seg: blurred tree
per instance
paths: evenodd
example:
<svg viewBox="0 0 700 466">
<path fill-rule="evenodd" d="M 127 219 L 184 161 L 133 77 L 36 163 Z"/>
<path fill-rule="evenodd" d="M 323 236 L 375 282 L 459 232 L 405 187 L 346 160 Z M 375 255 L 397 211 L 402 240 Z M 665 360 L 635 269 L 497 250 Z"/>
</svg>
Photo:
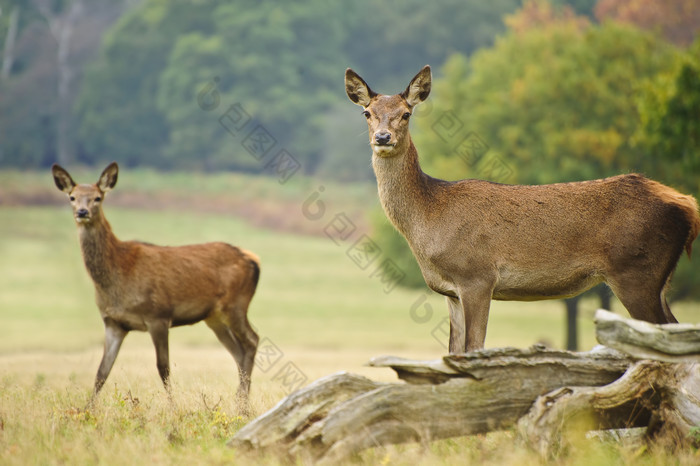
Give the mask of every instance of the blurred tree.
<svg viewBox="0 0 700 466">
<path fill-rule="evenodd" d="M 358 118 L 357 106 L 347 105 L 347 101 L 341 101 L 329 109 L 324 116 L 323 129 L 323 156 L 315 175 L 322 178 L 326 177 L 346 182 L 357 181 L 374 181 L 374 176 L 371 165 L 369 141 L 366 122 L 364 118 Z"/>
<path fill-rule="evenodd" d="M 467 66 L 464 56 L 454 55 L 444 67 L 445 78 L 436 82 L 432 114 L 417 121 L 416 140 L 422 144 L 424 165 L 431 174 L 452 179 L 482 175 L 491 158 L 498 157 L 514 170 L 517 181 L 524 183 L 545 183 L 596 178 L 644 168 L 631 138 L 637 127 L 637 95 L 644 83 L 674 68 L 679 55 L 675 48 L 633 28 L 611 24 L 585 27 L 580 19 L 565 15 L 552 19 L 550 25 L 534 22 L 532 28 L 512 30 L 491 48 L 478 51 Z M 489 148 L 489 154 L 479 159 L 469 158 L 459 149 L 467 132 L 475 132 Z M 444 127 L 446 114 L 464 128 L 461 133 L 450 134 Z M 512 24 L 523 24 L 522 17 L 509 18 Z"/>
<path fill-rule="evenodd" d="M 6 29 L 2 54 L 2 65 L 0 68 L 0 79 L 5 80 L 10 76 L 15 57 L 15 45 L 19 28 L 20 13 L 22 9 L 22 4 L 16 0 L 4 0 L 0 2 L 0 26 L 0 30 Z M 6 16 L 6 21 L 2 16 Z"/>
<path fill-rule="evenodd" d="M 261 3 L 244 0 L 228 2 L 214 0 L 203 2 L 148 0 L 121 20 L 105 41 L 100 59 L 90 68 L 78 108 L 82 122 L 81 133 L 87 152 L 96 156 L 163 167 L 189 167 L 248 170 L 261 169 L 263 165 L 249 154 L 239 141 L 232 140 L 217 120 L 226 110 L 223 104 L 215 118 L 197 105 L 197 93 L 216 77 L 217 91 L 226 98 L 225 105 L 240 104 L 276 142 L 275 152 L 285 146 L 309 172 L 316 168 L 322 147 L 319 127 L 329 103 L 338 99 L 330 89 L 337 86 L 337 76 L 345 61 L 339 52 L 343 29 L 339 23 L 343 17 L 340 7 L 309 0 L 292 4 Z"/>
<path fill-rule="evenodd" d="M 529 0 L 524 2 L 522 8 L 515 13 L 505 17 L 505 22 L 508 26 L 509 30 L 517 34 L 525 33 L 530 30 L 540 27 L 547 27 L 554 24 L 568 24 L 569 26 L 582 31 L 586 29 L 590 24 L 589 20 L 584 16 L 578 16 L 573 8 L 569 5 L 556 6 L 546 0 L 538 1 Z"/>
<path fill-rule="evenodd" d="M 277 146 L 271 151 L 277 151 L 284 147 L 300 162 L 304 171 L 310 173 L 315 172 L 323 153 L 323 129 L 325 115 L 341 96 L 337 89 L 346 61 L 341 48 L 347 31 L 342 20 L 348 5 L 308 0 L 301 2 L 280 4 L 243 1 L 223 5 L 214 12 L 217 33 L 225 45 L 225 55 L 229 64 L 226 81 L 221 84 L 233 102 L 239 102 L 264 128 L 276 140 Z"/>
<path fill-rule="evenodd" d="M 63 159 L 74 160 L 74 128 L 71 111 L 73 101 L 81 82 L 83 67 L 97 49 L 102 31 L 115 20 L 122 8 L 122 3 L 97 0 L 85 3 L 81 14 L 70 13 L 73 3 L 66 1 L 16 1 L 0 0 L 0 8 L 5 12 L 16 11 L 11 7 L 18 6 L 19 11 L 14 43 L 8 44 L 10 32 L 1 35 L 5 78 L 0 80 L 0 166 L 34 167 L 45 166 L 57 160 L 60 152 Z M 3 14 L 0 18 L 0 31 L 5 26 L 9 28 L 9 17 Z"/>
<path fill-rule="evenodd" d="M 165 167 L 183 167 L 207 169 L 261 170 L 267 162 L 255 159 L 217 123 L 213 110 L 204 111 L 196 104 L 196 94 L 217 76 L 216 88 L 224 103 L 217 110 L 219 117 L 232 103 L 239 103 L 276 145 L 269 150 L 273 155 L 283 148 L 290 152 L 308 173 L 318 172 L 327 154 L 331 154 L 321 172 L 346 179 L 367 179 L 367 171 L 341 169 L 345 160 L 359 164 L 356 144 L 337 143 L 331 135 L 338 128 L 339 106 L 344 100 L 338 83 L 347 64 L 376 72 L 379 77 L 373 81 L 379 86 L 428 62 L 441 62 L 452 52 L 470 53 L 476 47 L 490 43 L 503 28 L 501 14 L 515 10 L 520 0 L 497 0 L 488 4 L 476 1 L 450 0 L 429 5 L 416 0 L 389 4 L 375 0 L 362 0 L 341 5 L 313 0 L 290 3 L 271 2 L 204 0 L 198 2 L 147 0 L 127 14 L 105 38 L 100 57 L 90 68 L 77 108 L 81 123 L 79 133 L 88 161 L 98 157 Z M 369 42 L 380 48 L 370 51 Z"/>
<path fill-rule="evenodd" d="M 586 16 L 591 19 L 594 19 L 594 8 L 598 0 L 552 0 L 552 4 L 556 6 L 562 6 L 566 5 L 573 9 L 577 14 L 582 16 Z"/>
<path fill-rule="evenodd" d="M 115 160 L 130 166 L 141 164 L 163 167 L 170 166 L 162 160 L 163 148 L 168 141 L 169 127 L 166 119 L 158 105 L 158 92 L 161 74 L 167 65 L 169 56 L 179 34 L 187 34 L 194 31 L 212 31 L 211 11 L 200 3 L 181 0 L 150 0 L 131 10 L 121 18 L 105 36 L 98 58 L 87 67 L 84 85 L 77 101 L 76 108 L 80 121 L 79 136 L 85 153 L 84 161 L 94 163 Z"/>
<path fill-rule="evenodd" d="M 167 65 L 162 71 L 158 80 L 157 99 L 157 108 L 164 117 L 169 127 L 167 144 L 163 148 L 157 165 L 164 167 L 194 168 L 208 170 L 219 168 L 249 169 L 254 161 L 253 157 L 240 157 L 242 152 L 226 154 L 228 161 L 220 154 L 228 147 L 238 147 L 233 144 L 227 145 L 226 133 L 217 121 L 218 115 L 214 116 L 195 104 L 198 92 L 210 82 L 214 85 L 212 92 L 218 92 L 217 86 L 222 76 L 226 77 L 228 68 L 225 57 L 223 42 L 220 36 L 205 36 L 198 32 L 192 32 L 178 37 L 170 53 Z M 212 102 L 212 106 L 216 105 L 219 114 L 225 111 L 220 102 Z"/>
<path fill-rule="evenodd" d="M 357 8 L 347 16 L 350 26 L 345 48 L 348 54 L 349 65 L 372 83 L 373 87 L 387 93 L 400 92 L 405 86 L 405 77 L 414 75 L 418 69 L 426 64 L 441 64 L 454 53 L 470 54 L 480 48 L 490 46 L 498 35 L 504 32 L 503 15 L 513 12 L 519 7 L 521 0 L 493 0 L 486 2 L 475 0 L 445 0 L 437 2 L 427 2 L 420 0 L 407 0 L 400 2 L 388 2 L 381 0 L 364 0 L 353 2 Z"/>
<path fill-rule="evenodd" d="M 75 150 L 73 134 L 72 87 L 77 74 L 74 62 L 70 59 L 73 46 L 73 32 L 79 22 L 84 18 L 85 10 L 83 0 L 32 0 L 32 4 L 45 20 L 56 43 L 57 86 L 55 119 L 56 123 L 56 157 L 58 162 L 64 165 L 71 163 L 74 159 Z"/>
<path fill-rule="evenodd" d="M 635 25 L 643 29 L 662 34 L 668 40 L 680 46 L 688 46 L 700 32 L 700 3 L 696 0 L 600 0 L 595 7 L 595 16 L 601 22 L 608 19 Z"/>
<path fill-rule="evenodd" d="M 661 178 L 672 181 L 687 191 L 700 194 L 700 107 L 700 37 L 679 60 L 673 71 L 658 76 L 643 87 L 637 102 L 641 123 L 635 136 L 636 146 L 646 155 L 645 162 L 649 170 L 658 173 Z"/>
</svg>

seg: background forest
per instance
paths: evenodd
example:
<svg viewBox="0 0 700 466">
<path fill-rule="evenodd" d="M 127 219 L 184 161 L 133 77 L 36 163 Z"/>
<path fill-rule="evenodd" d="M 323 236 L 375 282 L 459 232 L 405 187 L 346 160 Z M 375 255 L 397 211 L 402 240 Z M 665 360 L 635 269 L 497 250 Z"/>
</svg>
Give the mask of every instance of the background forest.
<svg viewBox="0 0 700 466">
<path fill-rule="evenodd" d="M 53 164 L 99 166 L 116 159 L 124 167 L 150 167 L 164 171 L 237 172 L 273 175 L 285 161 L 287 170 L 327 180 L 372 183 L 365 124 L 344 94 L 342 76 L 346 66 L 357 70 L 378 92 L 398 92 L 423 64 L 431 64 L 435 73 L 432 98 L 416 113 L 412 130 L 426 173 L 448 179 L 475 177 L 509 183 L 542 183 L 588 179 L 636 171 L 689 193 L 700 195 L 700 6 L 695 0 L 627 0 L 479 1 L 447 0 L 438 2 L 361 0 L 350 2 L 298 1 L 294 3 L 204 0 L 0 0 L 1 67 L 0 74 L 0 168 L 44 169 Z M 379 212 L 373 218 L 375 238 L 407 273 L 403 284 L 417 286 L 423 282 L 404 243 Z M 682 261 L 674 289 L 676 297 L 700 297 L 699 266 Z"/>
</svg>

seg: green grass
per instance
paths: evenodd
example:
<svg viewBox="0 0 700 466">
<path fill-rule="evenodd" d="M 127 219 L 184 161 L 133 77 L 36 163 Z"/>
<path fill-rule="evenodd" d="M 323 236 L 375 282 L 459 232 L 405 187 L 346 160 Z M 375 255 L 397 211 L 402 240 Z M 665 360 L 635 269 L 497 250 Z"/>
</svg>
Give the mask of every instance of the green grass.
<svg viewBox="0 0 700 466">
<path fill-rule="evenodd" d="M 430 334 L 441 330 L 440 324 L 447 315 L 444 299 L 431 292 L 425 304 L 420 301 L 427 292 L 397 288 L 386 294 L 378 277 L 372 277 L 373 265 L 363 271 L 345 254 L 352 241 L 337 245 L 328 238 L 286 234 L 252 227 L 236 218 L 207 214 L 147 211 L 106 207 L 108 217 L 117 235 L 124 239 L 137 239 L 167 245 L 223 240 L 256 252 L 262 260 L 261 281 L 250 311 L 251 320 L 261 333 L 281 345 L 309 348 L 351 350 L 357 347 L 411 352 L 414 357 L 438 356 L 443 350 L 444 338 L 440 343 Z M 8 207 L 0 209 L 0 253 L 3 259 L 0 271 L 0 303 L 5 323 L 0 330 L 0 353 L 34 350 L 83 350 L 102 340 L 102 328 L 94 301 L 92 284 L 83 266 L 74 224 L 67 207 Z M 494 301 L 488 337 L 488 346 L 527 346 L 539 341 L 547 341 L 556 346 L 563 345 L 563 306 L 558 302 L 518 303 Z M 172 330 L 174 338 L 189 344 L 216 344 L 205 326 Z M 582 335 L 585 348 L 593 345 L 590 317 L 595 303 L 585 302 Z M 417 303 L 415 314 L 426 320 L 417 322 L 411 317 L 411 307 Z"/>
<path fill-rule="evenodd" d="M 93 287 L 82 264 L 76 232 L 68 206 L 0 206 L 0 456 L 2 464 L 105 464 L 259 462 L 225 446 L 227 439 L 249 419 L 240 417 L 232 395 L 238 383 L 233 361 L 204 324 L 171 330 L 171 358 L 174 399 L 169 403 L 158 380 L 150 337 L 133 332 L 126 340 L 96 408 L 88 413 L 77 409 L 85 405 L 101 355 L 103 329 L 94 300 Z M 372 267 L 361 271 L 345 253 L 357 236 L 338 246 L 325 236 L 304 236 L 258 228 L 227 214 L 178 209 L 149 210 L 147 195 L 142 209 L 111 206 L 107 197 L 105 212 L 118 237 L 171 245 L 223 240 L 256 252 L 262 259 L 262 277 L 248 316 L 262 338 L 283 352 L 280 362 L 265 371 L 256 368 L 253 375 L 252 407 L 259 414 L 275 405 L 290 389 L 274 377 L 282 364 L 293 363 L 308 382 L 343 369 L 390 382 L 396 379 L 391 371 L 364 366 L 370 357 L 386 354 L 423 359 L 437 358 L 446 352 L 447 309 L 443 298 L 431 293 L 426 300 L 432 314 L 419 307 L 420 322 L 411 317 L 411 307 L 424 298 L 425 291 L 399 289 L 385 293 L 377 277 L 371 277 Z M 427 447 L 407 445 L 363 453 L 361 460 L 371 463 L 449 464 L 467 459 L 488 464 L 538 463 L 536 458 L 523 449 L 512 450 L 514 433 L 506 432 L 471 438 L 436 442 Z M 493 302 L 486 347 L 509 346 L 526 347 L 543 340 L 558 348 L 564 345 L 564 306 L 556 300 L 531 303 Z M 210 187 L 214 196 L 226 195 L 233 177 L 203 177 L 182 189 L 182 196 Z M 582 350 L 595 345 L 592 317 L 596 303 L 588 299 L 581 304 L 580 335 Z M 161 176 L 145 172 L 134 177 L 153 178 L 140 184 L 146 192 L 193 179 L 179 174 Z M 288 192 L 299 222 L 313 222 L 301 215 L 300 205 L 317 182 L 302 179 Z M 338 186 L 327 202 L 364 202 L 366 187 Z M 30 187 L 50 183 L 50 177 L 14 172 L 10 178 L 0 172 L 0 182 Z M 241 185 L 258 194 L 286 189 L 258 179 L 239 178 Z M 678 303 L 673 308 L 680 321 L 699 322 L 698 304 Z M 606 457 L 610 464 L 632 464 L 636 453 L 623 448 Z M 583 449 L 562 464 L 583 464 L 601 452 Z M 123 176 L 117 189 L 127 190 L 134 176 Z M 330 222 L 330 214 L 319 222 Z"/>
</svg>

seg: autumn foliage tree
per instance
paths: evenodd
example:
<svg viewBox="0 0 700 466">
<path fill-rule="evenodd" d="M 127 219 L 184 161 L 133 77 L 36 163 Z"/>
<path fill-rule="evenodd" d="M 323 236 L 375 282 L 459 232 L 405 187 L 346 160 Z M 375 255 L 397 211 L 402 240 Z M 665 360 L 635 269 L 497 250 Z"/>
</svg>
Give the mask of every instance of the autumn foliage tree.
<svg viewBox="0 0 700 466">
<path fill-rule="evenodd" d="M 522 8 L 515 13 L 505 17 L 504 20 L 510 31 L 516 34 L 521 34 L 539 27 L 546 27 L 558 23 L 567 23 L 572 26 L 581 30 L 585 29 L 591 24 L 586 16 L 578 16 L 572 7 L 568 5 L 556 6 L 547 1 L 529 0 L 523 3 Z"/>
<path fill-rule="evenodd" d="M 658 77 L 645 85 L 638 101 L 640 124 L 635 138 L 637 145 L 644 153 L 647 159 L 646 163 L 666 179 L 673 180 L 678 186 L 687 191 L 700 195 L 700 37 L 681 58 L 673 70 Z"/>
<path fill-rule="evenodd" d="M 416 135 L 425 169 L 432 175 L 452 179 L 475 177 L 488 178 L 491 162 L 496 157 L 513 169 L 511 179 L 490 178 L 498 182 L 546 183 L 597 178 L 629 171 L 646 171 L 632 138 L 639 125 L 637 105 L 640 93 L 645 85 L 661 74 L 672 72 L 678 63 L 680 52 L 674 47 L 650 34 L 633 27 L 612 23 L 593 25 L 565 10 L 556 11 L 541 3 L 530 3 L 514 16 L 508 18 L 509 32 L 497 41 L 494 47 L 480 50 L 469 59 L 461 55 L 453 55 L 443 68 L 443 77 L 435 81 L 431 114 L 416 120 Z M 489 150 L 480 157 L 464 157 L 462 139 L 467 134 L 476 134 Z M 445 130 L 448 117 L 464 128 L 461 132 Z"/>
<path fill-rule="evenodd" d="M 595 17 L 601 22 L 608 19 L 634 25 L 642 29 L 660 33 L 668 40 L 680 46 L 688 46 L 700 32 L 700 2 L 693 0 L 600 0 L 594 10 Z"/>
</svg>

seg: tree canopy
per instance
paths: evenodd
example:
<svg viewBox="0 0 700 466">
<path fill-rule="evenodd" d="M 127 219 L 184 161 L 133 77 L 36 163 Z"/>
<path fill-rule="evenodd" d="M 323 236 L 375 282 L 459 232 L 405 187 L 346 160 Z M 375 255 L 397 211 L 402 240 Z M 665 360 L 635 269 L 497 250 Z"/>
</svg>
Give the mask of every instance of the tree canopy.
<svg viewBox="0 0 700 466">
<path fill-rule="evenodd" d="M 525 183 L 544 183 L 590 179 L 631 171 L 645 171 L 649 168 L 631 139 L 638 126 L 638 97 L 643 87 L 661 75 L 672 71 L 680 58 L 680 51 L 640 30 L 612 23 L 596 26 L 567 18 L 524 30 L 512 30 L 491 48 L 478 51 L 469 61 L 462 55 L 452 55 L 443 69 L 443 79 L 436 81 L 432 115 L 417 122 L 417 140 L 423 145 L 425 168 L 438 176 L 452 178 L 479 177 L 488 156 L 470 165 L 459 153 L 460 142 L 435 130 L 447 111 L 466 128 L 478 135 L 488 147 L 490 157 L 499 157 L 515 171 L 514 181 Z"/>
<path fill-rule="evenodd" d="M 144 164 L 164 168 L 228 169 L 250 171 L 260 170 L 261 164 L 224 130 L 217 121 L 231 105 L 238 104 L 255 122 L 269 143 L 291 152 L 307 173 L 337 169 L 350 179 L 348 170 L 342 170 L 337 161 L 357 155 L 350 152 L 362 147 L 357 141 L 330 148 L 328 135 L 342 111 L 342 72 L 348 65 L 374 73 L 377 83 L 391 85 L 391 81 L 427 62 L 443 62 L 451 52 L 471 53 L 476 48 L 490 44 L 503 28 L 502 15 L 517 8 L 517 0 L 499 0 L 488 4 L 450 0 L 442 3 L 427 4 L 413 0 L 396 4 L 370 0 L 339 4 L 309 0 L 291 3 L 206 0 L 196 2 L 147 0 L 120 19 L 105 38 L 98 58 L 86 71 L 85 82 L 76 106 L 84 161 L 121 160 L 130 164 Z M 213 81 L 222 106 L 206 110 L 197 105 L 197 93 Z M 364 169 L 355 178 L 367 177 Z"/>
</svg>

